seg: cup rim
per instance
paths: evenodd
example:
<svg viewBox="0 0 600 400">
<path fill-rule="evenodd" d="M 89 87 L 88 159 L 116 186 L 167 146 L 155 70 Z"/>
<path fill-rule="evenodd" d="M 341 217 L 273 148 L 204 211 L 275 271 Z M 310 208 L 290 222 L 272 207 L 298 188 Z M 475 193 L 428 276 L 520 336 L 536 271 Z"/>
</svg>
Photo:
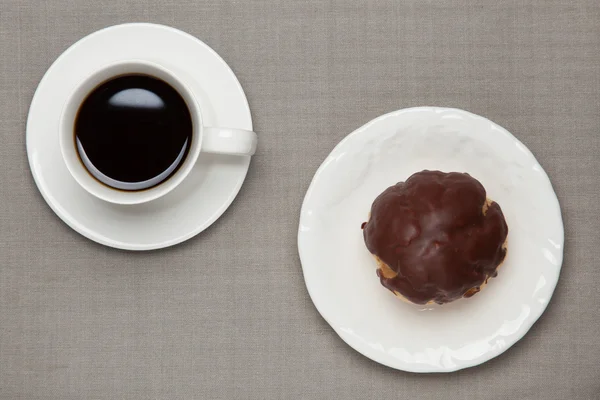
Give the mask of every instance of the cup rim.
<svg viewBox="0 0 600 400">
<path fill-rule="evenodd" d="M 201 151 L 201 147 L 203 127 L 201 110 L 198 101 L 187 84 L 169 68 L 155 62 L 137 59 L 127 59 L 107 64 L 95 70 L 74 86 L 63 107 L 59 121 L 59 145 L 62 157 L 71 175 L 82 188 L 92 195 L 102 200 L 116 204 L 129 205 L 140 204 L 155 200 L 171 192 L 185 179 L 194 167 Z M 110 187 L 96 179 L 86 168 L 79 157 L 74 138 L 74 125 L 76 116 L 81 104 L 94 89 L 103 83 L 116 77 L 132 74 L 139 74 L 152 76 L 164 81 L 176 89 L 184 100 L 192 118 L 192 141 L 186 157 L 173 175 L 155 186 L 146 189 L 131 191 Z"/>
</svg>

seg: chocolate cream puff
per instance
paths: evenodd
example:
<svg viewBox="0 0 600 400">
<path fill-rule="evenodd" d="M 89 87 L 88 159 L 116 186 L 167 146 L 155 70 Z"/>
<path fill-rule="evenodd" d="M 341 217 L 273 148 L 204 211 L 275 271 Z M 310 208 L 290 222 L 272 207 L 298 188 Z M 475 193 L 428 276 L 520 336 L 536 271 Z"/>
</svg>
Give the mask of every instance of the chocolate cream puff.
<svg viewBox="0 0 600 400">
<path fill-rule="evenodd" d="M 431 171 L 426 170 L 414 174 L 406 180 L 388 188 L 376 198 L 372 205 L 369 220 L 363 224 L 363 233 L 366 246 L 376 259 L 378 266 L 377 273 L 383 286 L 399 297 L 416 304 L 447 303 L 463 297 L 470 297 L 479 291 L 489 278 L 496 276 L 498 268 L 505 258 L 508 228 L 500 206 L 486 197 L 486 191 L 480 182 L 466 173 Z"/>
</svg>

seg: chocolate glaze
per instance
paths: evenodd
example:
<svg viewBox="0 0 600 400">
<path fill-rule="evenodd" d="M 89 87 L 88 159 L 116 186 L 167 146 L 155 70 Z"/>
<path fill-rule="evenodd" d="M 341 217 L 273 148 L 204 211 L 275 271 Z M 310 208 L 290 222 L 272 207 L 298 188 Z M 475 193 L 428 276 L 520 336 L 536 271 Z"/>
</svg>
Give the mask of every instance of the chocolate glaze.
<svg viewBox="0 0 600 400">
<path fill-rule="evenodd" d="M 496 269 L 504 259 L 506 252 L 504 245 L 509 231 L 499 204 L 492 202 L 486 208 L 486 191 L 479 181 L 464 173 L 432 171 L 425 170 L 414 174 L 406 180 L 388 188 L 376 198 L 372 206 L 369 221 L 363 225 L 363 233 L 366 245 L 369 251 L 390 267 L 386 278 L 380 268 L 377 272 L 383 286 L 400 294 L 414 303 L 423 304 L 433 301 L 439 304 L 447 303 L 462 297 L 469 297 L 480 291 L 480 286 L 490 278 L 496 276 Z"/>
</svg>

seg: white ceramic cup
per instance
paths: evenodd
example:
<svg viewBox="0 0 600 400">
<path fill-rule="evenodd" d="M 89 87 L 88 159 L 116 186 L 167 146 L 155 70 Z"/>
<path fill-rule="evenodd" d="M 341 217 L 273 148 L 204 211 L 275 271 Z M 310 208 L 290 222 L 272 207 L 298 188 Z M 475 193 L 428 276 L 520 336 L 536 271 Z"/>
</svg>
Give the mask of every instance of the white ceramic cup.
<svg viewBox="0 0 600 400">
<path fill-rule="evenodd" d="M 70 173 L 82 188 L 99 199 L 118 204 L 139 204 L 162 197 L 177 187 L 192 170 L 202 152 L 247 156 L 253 155 L 256 149 L 257 139 L 256 133 L 240 129 L 204 127 L 200 106 L 193 93 L 185 82 L 184 77 L 178 76 L 167 68 L 156 63 L 143 60 L 127 60 L 110 64 L 99 69 L 80 82 L 65 103 L 59 125 L 59 139 L 62 156 Z M 95 179 L 83 164 L 78 151 L 74 133 L 75 120 L 80 106 L 88 95 L 99 85 L 115 77 L 130 74 L 142 74 L 159 78 L 175 88 L 185 101 L 191 115 L 193 128 L 192 141 L 186 158 L 172 176 L 155 186 L 141 190 L 125 190 L 108 186 Z"/>
</svg>

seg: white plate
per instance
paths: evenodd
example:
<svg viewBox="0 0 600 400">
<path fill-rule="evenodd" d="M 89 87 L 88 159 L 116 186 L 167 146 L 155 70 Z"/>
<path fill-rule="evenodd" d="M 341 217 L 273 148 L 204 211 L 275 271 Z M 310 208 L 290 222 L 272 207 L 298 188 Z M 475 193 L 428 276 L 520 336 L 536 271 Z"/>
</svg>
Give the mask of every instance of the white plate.
<svg viewBox="0 0 600 400">
<path fill-rule="evenodd" d="M 558 280 L 563 254 L 563 227 L 559 204 L 548 177 L 529 150 L 503 128 L 484 118 L 461 110 L 424 107 L 402 110 L 379 117 L 349 135 L 337 145 L 316 173 L 304 200 L 300 219 L 298 246 L 307 288 L 317 309 L 345 342 L 362 354 L 382 364 L 401 370 L 416 372 L 448 372 L 480 364 L 500 354 L 522 338 L 546 308 Z M 423 169 L 467 172 L 482 182 L 489 196 L 501 205 L 509 228 L 507 257 L 498 275 L 479 293 L 469 299 L 462 299 L 443 306 L 416 306 L 400 301 L 380 285 L 374 260 L 364 245 L 361 227 L 376 196 L 389 186 Z"/>
<path fill-rule="evenodd" d="M 235 75 L 224 61 L 208 46 L 196 38 L 173 28 L 151 24 L 126 24 L 103 29 L 80 40 L 63 53 L 49 69 L 40 83 L 31 104 L 27 126 L 27 150 L 33 177 L 44 198 L 57 215 L 72 228 L 90 239 L 108 246 L 132 250 L 148 250 L 170 246 L 188 239 L 210 226 L 228 207 L 236 196 L 245 178 L 251 157 L 243 157 L 203 154 L 194 170 L 176 189 L 161 199 L 141 205 L 127 206 L 109 204 L 90 195 L 78 185 L 69 173 L 61 157 L 58 141 L 58 120 L 64 103 L 76 84 L 97 68 L 122 59 L 142 59 L 157 62 L 192 78 L 190 82 L 201 105 L 206 125 L 252 130 L 250 110 L 244 93 Z"/>
</svg>

